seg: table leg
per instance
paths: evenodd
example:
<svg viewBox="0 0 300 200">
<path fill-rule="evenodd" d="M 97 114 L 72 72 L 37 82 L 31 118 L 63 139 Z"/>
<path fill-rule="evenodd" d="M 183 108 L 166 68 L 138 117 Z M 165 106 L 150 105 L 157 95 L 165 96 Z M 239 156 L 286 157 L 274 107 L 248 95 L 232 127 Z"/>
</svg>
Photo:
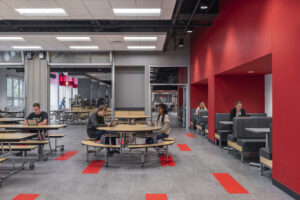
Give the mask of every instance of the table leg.
<svg viewBox="0 0 300 200">
<path fill-rule="evenodd" d="M 269 138 L 268 132 L 266 135 L 266 150 L 269 151 L 268 136 Z"/>
</svg>

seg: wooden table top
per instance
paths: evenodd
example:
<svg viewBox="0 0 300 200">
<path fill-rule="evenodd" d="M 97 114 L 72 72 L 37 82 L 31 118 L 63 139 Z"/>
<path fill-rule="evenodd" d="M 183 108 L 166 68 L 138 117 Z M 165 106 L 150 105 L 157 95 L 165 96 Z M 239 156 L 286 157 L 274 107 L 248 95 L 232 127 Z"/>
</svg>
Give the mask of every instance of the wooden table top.
<svg viewBox="0 0 300 200">
<path fill-rule="evenodd" d="M 1 142 L 10 141 L 14 141 L 23 140 L 29 138 L 34 137 L 38 134 L 36 133 L 8 133 L 10 134 L 5 133 L 1 133 L 0 136 L 0 140 Z M 0 147 L 1 149 L 1 145 Z"/>
<path fill-rule="evenodd" d="M 123 124 L 119 124 L 115 127 L 98 127 L 97 130 L 101 130 L 113 132 L 145 132 L 156 131 L 160 129 L 162 127 L 156 126 L 149 126 L 140 124 L 134 125 Z"/>
<path fill-rule="evenodd" d="M 62 128 L 67 126 L 66 124 L 60 125 L 45 125 L 31 126 L 20 124 L 2 124 L 1 126 L 0 124 L 0 128 L 5 128 L 22 129 L 57 129 Z"/>
<path fill-rule="evenodd" d="M 141 119 L 152 118 L 149 116 L 144 116 L 140 115 L 142 116 L 136 115 L 123 115 L 125 116 L 121 115 L 123 116 L 115 116 L 115 118 L 122 119 Z"/>
<path fill-rule="evenodd" d="M 24 121 L 24 118 L 0 118 L 0 122 L 11 122 Z"/>
</svg>

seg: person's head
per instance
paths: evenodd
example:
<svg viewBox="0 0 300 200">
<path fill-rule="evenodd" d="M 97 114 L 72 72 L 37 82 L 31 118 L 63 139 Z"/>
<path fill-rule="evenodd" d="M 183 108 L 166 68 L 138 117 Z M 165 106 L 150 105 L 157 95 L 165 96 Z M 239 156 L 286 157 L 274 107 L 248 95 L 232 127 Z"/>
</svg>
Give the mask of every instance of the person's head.
<svg viewBox="0 0 300 200">
<path fill-rule="evenodd" d="M 243 105 L 241 101 L 237 101 L 235 105 L 236 109 L 236 110 L 240 111 L 243 107 Z"/>
<path fill-rule="evenodd" d="M 106 106 L 102 105 L 101 104 L 98 108 L 98 110 L 97 114 L 99 117 L 103 116 L 102 117 L 105 115 L 107 107 L 106 109 Z"/>
<path fill-rule="evenodd" d="M 159 104 L 158 107 L 158 111 L 160 115 L 164 115 L 167 114 L 168 110 L 168 108 L 166 104 Z"/>
<path fill-rule="evenodd" d="M 40 108 L 40 104 L 38 103 L 34 103 L 33 106 L 33 110 L 35 114 L 39 115 L 41 112 Z"/>
<path fill-rule="evenodd" d="M 206 107 L 204 102 L 200 102 L 199 108 L 201 109 L 205 109 Z"/>
</svg>

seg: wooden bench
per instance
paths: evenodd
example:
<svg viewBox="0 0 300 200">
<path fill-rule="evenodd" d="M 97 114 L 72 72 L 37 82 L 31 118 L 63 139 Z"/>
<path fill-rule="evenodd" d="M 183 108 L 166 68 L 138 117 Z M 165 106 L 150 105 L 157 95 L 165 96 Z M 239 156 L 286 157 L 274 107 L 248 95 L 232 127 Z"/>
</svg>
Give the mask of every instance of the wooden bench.
<svg viewBox="0 0 300 200">
<path fill-rule="evenodd" d="M 11 145 L 10 148 L 12 151 L 30 151 L 35 149 L 38 147 L 35 145 L 24 145 L 26 146 L 18 145 Z M 8 145 L 4 145 L 0 148 L 3 149 L 5 151 L 9 151 L 9 147 Z"/>
<path fill-rule="evenodd" d="M 161 140 L 166 141 L 175 141 L 175 139 L 170 137 L 166 137 L 168 138 L 164 138 Z"/>
<path fill-rule="evenodd" d="M 6 160 L 6 158 L 0 158 L 0 163 Z"/>
<path fill-rule="evenodd" d="M 60 149 L 61 150 L 59 151 L 64 152 L 64 145 L 57 145 L 57 140 L 62 138 L 65 137 L 65 134 L 49 133 L 48 135 L 49 139 L 55 139 L 55 146 L 54 151 L 56 152 L 59 147 Z M 52 152 L 52 148 L 50 146 L 50 148 Z"/>
<path fill-rule="evenodd" d="M 262 156 L 260 156 L 260 165 L 261 163 L 260 170 L 261 168 L 260 173 L 260 175 L 264 175 L 263 174 L 264 167 L 266 167 L 272 170 L 272 166 L 273 166 L 272 160 L 270 160 Z"/>
<path fill-rule="evenodd" d="M 220 148 L 221 146 L 220 134 L 219 136 L 216 132 L 215 135 L 215 145 L 217 145 L 217 140 L 219 143 Z"/>
<path fill-rule="evenodd" d="M 100 148 L 101 149 L 105 148 L 107 149 L 106 156 L 106 167 L 108 164 L 108 156 L 109 152 L 108 149 L 120 149 L 121 147 L 121 145 L 112 145 L 97 143 L 94 141 L 82 141 L 81 144 L 86 146 L 87 148 L 87 163 L 89 160 L 89 155 L 90 153 L 94 153 L 96 156 L 97 151 L 96 148 Z M 94 147 L 94 150 L 89 150 L 89 147 Z"/>
<path fill-rule="evenodd" d="M 0 133 L 16 133 L 20 131 L 17 130 L 0 130 Z"/>
<path fill-rule="evenodd" d="M 153 148 L 166 147 L 165 151 L 166 155 L 166 162 L 168 162 L 168 146 L 174 144 L 175 142 L 175 140 L 171 141 L 166 141 L 158 143 L 150 144 L 145 144 L 129 145 L 128 148 L 131 149 L 137 149 L 142 148 L 146 149 L 147 152 L 147 148 Z M 141 155 L 142 161 L 142 168 L 144 165 L 144 159 L 145 151 L 142 151 Z"/>
<path fill-rule="evenodd" d="M 200 125 L 196 125 L 196 128 L 200 130 L 202 130 L 202 127 Z"/>
</svg>

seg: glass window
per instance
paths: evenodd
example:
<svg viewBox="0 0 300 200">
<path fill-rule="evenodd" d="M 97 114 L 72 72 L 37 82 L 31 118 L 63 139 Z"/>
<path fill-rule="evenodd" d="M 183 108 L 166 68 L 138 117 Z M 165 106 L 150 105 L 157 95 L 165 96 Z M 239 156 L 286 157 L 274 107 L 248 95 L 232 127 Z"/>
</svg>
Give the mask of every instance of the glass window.
<svg viewBox="0 0 300 200">
<path fill-rule="evenodd" d="M 19 80 L 17 79 L 13 79 L 13 96 L 15 97 L 19 97 Z"/>
<path fill-rule="evenodd" d="M 7 78 L 7 97 L 13 97 L 12 92 L 12 78 Z"/>
</svg>

